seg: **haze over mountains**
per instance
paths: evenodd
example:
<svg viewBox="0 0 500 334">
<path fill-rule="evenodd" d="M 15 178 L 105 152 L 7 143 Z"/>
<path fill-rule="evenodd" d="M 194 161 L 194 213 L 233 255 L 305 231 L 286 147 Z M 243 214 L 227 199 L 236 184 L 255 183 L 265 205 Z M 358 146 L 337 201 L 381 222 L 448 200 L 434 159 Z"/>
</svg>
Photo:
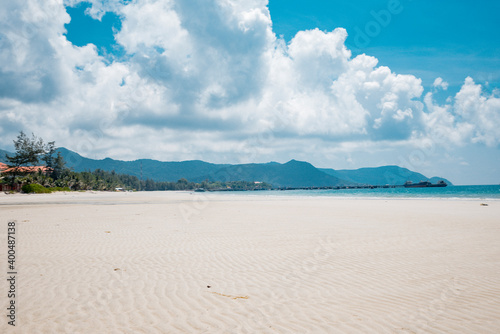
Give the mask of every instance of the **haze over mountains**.
<svg viewBox="0 0 500 334">
<path fill-rule="evenodd" d="M 76 171 L 82 171 L 100 169 L 108 171 L 114 171 L 121 174 L 127 174 L 157 181 L 176 181 L 182 178 L 195 182 L 200 182 L 204 180 L 215 181 L 258 181 L 270 183 L 275 187 L 309 187 L 346 186 L 359 184 L 366 185 L 401 185 L 408 181 L 416 182 L 428 180 L 434 183 L 441 180 L 451 184 L 448 180 L 440 177 L 429 178 L 419 173 L 396 166 L 387 166 L 371 168 L 363 168 L 355 170 L 340 170 L 317 168 L 307 162 L 293 160 L 282 164 L 277 162 L 244 164 L 215 164 L 197 160 L 177 162 L 164 162 L 148 159 L 143 159 L 132 161 L 124 161 L 107 158 L 100 160 L 90 159 L 82 156 L 77 153 L 64 148 L 57 149 L 66 161 L 68 167 L 72 168 Z M 6 162 L 5 154 L 10 153 L 0 149 L 0 162 Z"/>
</svg>

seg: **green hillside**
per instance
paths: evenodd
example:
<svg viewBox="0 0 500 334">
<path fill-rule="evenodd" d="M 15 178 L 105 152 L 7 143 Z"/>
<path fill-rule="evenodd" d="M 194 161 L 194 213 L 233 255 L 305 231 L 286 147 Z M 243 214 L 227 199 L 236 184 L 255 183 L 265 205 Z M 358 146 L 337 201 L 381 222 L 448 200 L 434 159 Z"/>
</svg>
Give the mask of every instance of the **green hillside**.
<svg viewBox="0 0 500 334">
<path fill-rule="evenodd" d="M 348 185 L 353 183 L 351 182 L 342 180 L 336 177 L 322 172 L 309 163 L 293 160 L 283 164 L 276 163 L 260 164 L 253 164 L 233 165 L 223 168 L 212 174 L 203 176 L 211 181 L 235 181 L 239 180 L 252 181 L 258 181 L 270 183 L 275 187 L 314 187 L 329 186 Z"/>
<path fill-rule="evenodd" d="M 99 160 L 84 157 L 73 151 L 63 148 L 58 149 L 66 162 L 68 167 L 77 172 L 101 170 L 130 175 L 147 180 L 175 182 L 183 178 L 193 182 L 201 182 L 205 180 L 226 182 L 241 181 L 253 182 L 257 181 L 269 183 L 275 187 L 323 187 L 361 184 L 362 185 L 402 185 L 407 181 L 418 182 L 424 180 L 429 180 L 434 183 L 442 179 L 451 185 L 448 180 L 436 177 L 430 179 L 421 174 L 396 166 L 387 166 L 372 168 L 364 168 L 353 170 L 318 169 L 309 163 L 293 160 L 283 164 L 275 162 L 232 165 L 228 164 L 214 164 L 197 160 L 177 162 L 165 162 L 148 159 L 144 159 L 132 161 L 124 161 L 107 158 Z M 5 155 L 10 152 L 0 149 L 0 162 L 6 162 Z"/>
<path fill-rule="evenodd" d="M 431 179 L 419 173 L 397 166 L 381 166 L 383 167 L 366 168 L 362 168 L 354 170 L 346 170 L 320 169 L 320 170 L 330 175 L 359 184 L 376 185 L 401 185 L 408 181 L 417 182 L 429 180 L 434 183 L 440 180 L 443 180 L 451 186 L 451 182 L 443 178 L 435 177 Z"/>
<path fill-rule="evenodd" d="M 126 174 L 141 177 L 141 166 L 142 168 L 142 179 L 151 179 L 157 181 L 166 181 L 173 182 L 183 178 L 193 181 L 199 179 L 200 175 L 204 175 L 212 173 L 228 165 L 218 165 L 196 160 L 179 162 L 164 162 L 148 159 L 143 159 L 132 161 L 124 161 L 107 158 L 100 160 L 96 160 L 83 157 L 72 151 L 60 147 L 58 150 L 67 162 L 67 166 L 74 169 L 76 171 L 80 171 L 100 169 L 107 171 L 114 171 L 121 174 Z"/>
</svg>

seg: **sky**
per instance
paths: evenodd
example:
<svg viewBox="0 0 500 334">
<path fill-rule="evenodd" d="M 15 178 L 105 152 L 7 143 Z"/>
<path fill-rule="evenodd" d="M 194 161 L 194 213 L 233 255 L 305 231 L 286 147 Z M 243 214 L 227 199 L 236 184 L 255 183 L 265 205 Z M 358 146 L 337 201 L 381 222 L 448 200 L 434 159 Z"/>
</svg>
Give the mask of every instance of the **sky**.
<svg viewBox="0 0 500 334">
<path fill-rule="evenodd" d="M 202 160 L 215 163 L 284 162 L 294 159 L 310 162 L 317 167 L 340 169 L 397 165 L 431 176 L 442 176 L 457 184 L 500 184 L 500 24 L 496 18 L 500 10 L 499 2 L 485 1 L 370 0 L 330 1 L 234 0 L 13 0 L 0 4 L 0 148 L 13 151 L 12 141 L 22 129 L 91 158 L 131 160 L 149 158 L 165 161 Z"/>
</svg>

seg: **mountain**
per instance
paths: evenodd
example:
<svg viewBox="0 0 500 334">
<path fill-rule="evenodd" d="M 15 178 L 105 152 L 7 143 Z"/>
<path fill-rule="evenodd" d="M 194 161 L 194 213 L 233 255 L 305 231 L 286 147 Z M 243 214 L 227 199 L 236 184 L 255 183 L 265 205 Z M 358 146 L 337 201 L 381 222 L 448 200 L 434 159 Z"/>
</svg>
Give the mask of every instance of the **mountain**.
<svg viewBox="0 0 500 334">
<path fill-rule="evenodd" d="M 349 182 L 345 182 L 333 176 L 323 173 L 307 162 L 301 162 L 293 160 L 284 164 L 273 162 L 262 164 L 242 164 L 238 165 L 220 164 L 214 164 L 201 161 L 163 162 L 147 159 L 128 161 L 115 160 L 108 158 L 97 160 L 86 158 L 72 151 L 62 148 L 57 149 L 66 161 L 68 166 L 76 171 L 94 170 L 98 169 L 141 177 L 141 162 L 143 179 L 152 179 L 156 181 L 176 181 L 182 178 L 195 182 L 200 182 L 204 180 L 217 181 L 254 181 L 267 182 L 276 187 L 299 187 L 322 186 L 335 186 L 341 184 L 353 184 Z"/>
<path fill-rule="evenodd" d="M 435 177 L 430 179 L 421 174 L 396 166 L 389 166 L 351 170 L 319 169 L 307 162 L 292 160 L 283 164 L 275 162 L 231 165 L 232 164 L 214 164 L 197 160 L 177 162 L 165 162 L 148 159 L 143 159 L 132 161 L 124 161 L 107 158 L 99 160 L 87 158 L 65 148 L 57 148 L 65 160 L 67 166 L 78 172 L 98 169 L 136 176 L 157 181 L 167 181 L 174 182 L 182 178 L 195 182 L 200 182 L 205 180 L 216 181 L 257 181 L 270 183 L 275 187 L 318 187 L 361 184 L 378 185 L 402 185 L 407 181 L 418 182 L 424 180 L 429 180 L 435 184 L 439 179 L 451 184 L 448 180 Z M 0 149 L 0 162 L 6 162 L 5 155 L 11 153 Z"/>
<path fill-rule="evenodd" d="M 342 179 L 348 181 L 355 183 L 373 185 L 403 185 L 406 181 L 419 182 L 428 180 L 433 183 L 437 183 L 441 179 L 451 186 L 451 182 L 443 178 L 437 177 L 429 178 L 419 173 L 397 166 L 381 166 L 383 167 L 366 168 L 362 168 L 354 170 L 349 170 L 319 169 L 325 173 Z"/>
<path fill-rule="evenodd" d="M 0 149 L 0 162 L 5 163 L 7 163 L 6 155 L 8 154 L 11 155 L 11 153 L 7 151 Z"/>
<path fill-rule="evenodd" d="M 236 181 L 240 180 L 251 181 L 258 181 L 270 183 L 275 187 L 316 187 L 327 186 L 348 185 L 353 183 L 348 182 L 320 171 L 309 163 L 293 160 L 283 164 L 275 163 L 259 164 L 251 164 L 231 165 L 223 168 L 210 175 L 206 175 L 193 181 L 199 182 L 204 179 L 212 181 Z"/>
<path fill-rule="evenodd" d="M 148 159 L 143 159 L 132 161 L 124 161 L 107 158 L 101 160 L 97 160 L 86 158 L 72 151 L 62 148 L 58 148 L 58 150 L 66 161 L 67 166 L 78 172 L 89 170 L 101 169 L 106 171 L 110 171 L 114 170 L 116 173 L 132 175 L 141 178 L 141 166 L 142 168 L 142 179 L 151 179 L 157 181 L 176 181 L 182 178 L 185 178 L 190 181 L 197 179 L 202 175 L 208 175 L 215 172 L 220 169 L 230 165 L 214 164 L 196 160 L 179 162 L 164 162 Z"/>
</svg>

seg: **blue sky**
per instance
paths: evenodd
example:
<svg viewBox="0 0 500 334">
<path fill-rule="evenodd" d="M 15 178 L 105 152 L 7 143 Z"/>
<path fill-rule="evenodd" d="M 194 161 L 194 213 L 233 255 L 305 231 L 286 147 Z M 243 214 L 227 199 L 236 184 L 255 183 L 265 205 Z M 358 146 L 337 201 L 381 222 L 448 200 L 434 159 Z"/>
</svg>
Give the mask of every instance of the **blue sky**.
<svg viewBox="0 0 500 334">
<path fill-rule="evenodd" d="M 490 90 L 500 86 L 500 40 L 498 16 L 500 12 L 500 3 L 493 1 L 483 1 L 480 6 L 471 6 L 469 1 L 457 1 L 403 0 L 395 1 L 379 0 L 327 1 L 322 0 L 300 1 L 271 0 L 268 5 L 273 23 L 273 31 L 285 40 L 290 41 L 298 31 L 318 28 L 324 31 L 331 31 L 338 27 L 344 27 L 349 35 L 345 45 L 356 54 L 364 53 L 377 57 L 380 65 L 385 65 L 399 73 L 417 75 L 424 80 L 423 85 L 430 88 L 436 77 L 441 77 L 450 84 L 450 89 L 458 90 L 467 76 L 471 76 L 478 80 L 489 84 L 486 88 Z M 68 39 L 80 47 L 92 42 L 103 55 L 118 57 L 123 56 L 123 50 L 114 39 L 114 32 L 121 29 L 120 17 L 116 13 L 108 12 L 99 21 L 84 13 L 92 5 L 88 3 L 81 3 L 77 6 L 66 8 L 72 19 L 66 26 Z M 376 36 L 371 37 L 366 34 L 367 30 Z"/>
<path fill-rule="evenodd" d="M 500 3 L 495 1 L 481 1 L 473 5 L 468 1 L 461 0 L 457 1 L 403 0 L 393 2 L 396 14 L 392 14 L 388 17 L 380 13 L 387 12 L 391 2 L 382 0 L 322 1 L 318 0 L 304 1 L 271 0 L 269 4 L 273 21 L 273 30 L 288 41 L 300 30 L 313 29 L 317 27 L 322 30 L 332 30 L 337 27 L 345 27 L 349 34 L 346 44 L 355 54 L 366 53 L 377 57 L 382 65 L 388 66 L 399 73 L 408 73 L 416 75 L 423 79 L 424 86 L 431 86 L 435 78 L 440 76 L 456 89 L 462 84 L 465 77 L 472 76 L 476 79 L 490 84 L 490 88 L 500 86 L 500 26 L 498 18 L 500 11 Z M 365 41 L 360 37 L 356 42 L 356 36 L 366 34 L 366 29 L 373 29 L 370 23 L 377 22 L 381 32 Z M 377 17 L 382 21 L 383 25 L 377 21 Z"/>
<path fill-rule="evenodd" d="M 137 159 L 150 158 L 167 161 L 198 159 L 218 163 L 234 163 L 305 160 L 317 166 L 343 169 L 396 164 L 432 176 L 443 176 L 458 184 L 488 184 L 500 182 L 500 44 L 497 2 L 387 0 L 383 1 L 311 1 L 253 0 L 239 1 L 217 0 L 69 0 L 48 2 L 41 0 L 4 2 L 0 7 L 0 146 L 9 150 L 18 131 L 32 132 L 91 158 Z"/>
<path fill-rule="evenodd" d="M 90 3 L 81 3 L 73 7 L 67 7 L 67 11 L 72 20 L 65 26 L 67 30 L 66 37 L 73 44 L 77 46 L 84 46 L 90 43 L 95 45 L 101 55 L 111 58 L 117 58 L 123 55 L 123 50 L 115 40 L 114 34 L 121 29 L 121 22 L 120 18 L 116 13 L 110 12 L 106 13 L 100 20 L 94 18 L 86 14 L 86 10 L 92 7 Z"/>
</svg>

